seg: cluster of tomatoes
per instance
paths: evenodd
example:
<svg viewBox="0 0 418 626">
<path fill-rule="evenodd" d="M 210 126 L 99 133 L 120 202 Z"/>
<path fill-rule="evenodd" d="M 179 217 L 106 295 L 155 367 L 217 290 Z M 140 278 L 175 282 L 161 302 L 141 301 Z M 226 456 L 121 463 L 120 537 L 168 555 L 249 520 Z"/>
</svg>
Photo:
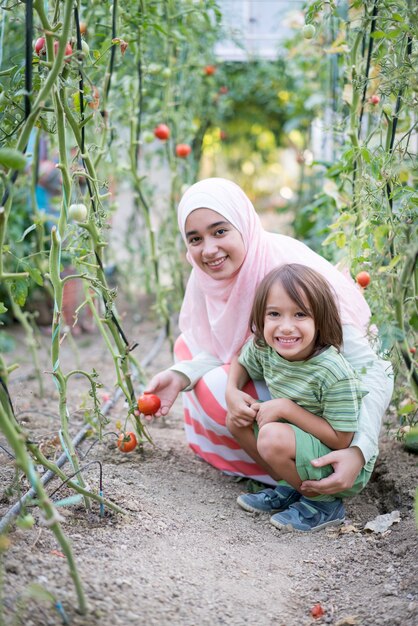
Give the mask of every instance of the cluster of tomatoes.
<svg viewBox="0 0 418 626">
<path fill-rule="evenodd" d="M 161 406 L 161 400 L 157 395 L 150 393 L 143 393 L 138 399 L 137 404 L 139 412 L 146 416 L 154 416 Z M 137 439 L 134 432 L 123 432 L 118 436 L 117 445 L 121 452 L 126 453 L 133 451 L 137 445 Z"/>
<path fill-rule="evenodd" d="M 170 136 L 170 129 L 165 123 L 159 123 L 154 129 L 154 136 L 158 139 L 162 141 L 167 141 Z M 192 150 L 191 145 L 183 143 L 176 144 L 175 151 L 176 155 L 180 158 L 187 158 Z"/>
</svg>

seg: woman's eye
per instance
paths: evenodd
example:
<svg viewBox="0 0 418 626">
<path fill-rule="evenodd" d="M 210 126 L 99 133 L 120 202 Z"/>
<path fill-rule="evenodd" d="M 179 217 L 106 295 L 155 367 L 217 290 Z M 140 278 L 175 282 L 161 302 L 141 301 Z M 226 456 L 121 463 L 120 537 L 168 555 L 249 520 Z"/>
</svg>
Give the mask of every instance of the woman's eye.
<svg viewBox="0 0 418 626">
<path fill-rule="evenodd" d="M 225 228 L 221 228 L 217 230 L 216 229 L 215 235 L 224 235 L 227 231 L 227 229 Z"/>
<path fill-rule="evenodd" d="M 196 236 L 197 237 L 192 237 L 188 240 L 188 244 L 191 245 L 195 245 L 200 242 L 200 238 Z"/>
</svg>

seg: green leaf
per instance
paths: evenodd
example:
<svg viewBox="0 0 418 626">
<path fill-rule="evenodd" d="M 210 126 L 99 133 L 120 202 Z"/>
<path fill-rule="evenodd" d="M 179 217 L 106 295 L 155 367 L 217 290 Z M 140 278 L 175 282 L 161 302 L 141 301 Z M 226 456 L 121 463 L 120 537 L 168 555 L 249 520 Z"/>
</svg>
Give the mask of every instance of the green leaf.
<svg viewBox="0 0 418 626">
<path fill-rule="evenodd" d="M 36 583 L 30 583 L 26 588 L 23 593 L 27 596 L 40 600 L 44 600 L 53 604 L 55 604 L 56 600 L 54 595 L 42 586 Z"/>
<path fill-rule="evenodd" d="M 7 312 L 8 310 L 5 306 L 3 302 L 0 302 L 0 314 L 3 314 Z"/>
<path fill-rule="evenodd" d="M 36 224 L 33 224 L 25 230 L 22 236 L 18 241 L 17 239 L 17 243 L 22 243 L 25 238 L 27 234 L 36 229 Z"/>
<path fill-rule="evenodd" d="M 10 289 L 11 289 L 12 296 L 17 305 L 22 307 L 25 303 L 27 298 L 28 292 L 28 284 L 26 279 L 19 279 L 14 281 L 11 285 Z"/>
<path fill-rule="evenodd" d="M 44 283 L 41 272 L 38 269 L 38 268 L 27 265 L 26 268 L 30 275 L 33 281 L 40 286 L 43 286 Z"/>
<path fill-rule="evenodd" d="M 387 245 L 388 241 L 388 235 L 389 229 L 388 225 L 383 225 L 383 224 L 374 229 L 374 242 L 376 248 L 379 253 L 383 253 Z"/>
</svg>

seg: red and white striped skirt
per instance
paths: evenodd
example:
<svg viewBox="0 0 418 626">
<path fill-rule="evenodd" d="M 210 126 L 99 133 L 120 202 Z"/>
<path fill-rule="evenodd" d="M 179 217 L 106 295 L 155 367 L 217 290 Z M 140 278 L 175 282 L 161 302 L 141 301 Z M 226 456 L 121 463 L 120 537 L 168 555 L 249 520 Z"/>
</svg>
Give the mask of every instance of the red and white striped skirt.
<svg viewBox="0 0 418 626">
<path fill-rule="evenodd" d="M 199 380 L 192 391 L 182 393 L 184 412 L 185 431 L 189 446 L 197 455 L 216 468 L 227 474 L 252 478 L 264 483 L 276 486 L 277 482 L 264 472 L 238 444 L 227 429 L 225 422 L 227 412 L 225 394 L 229 364 L 211 370 Z M 264 401 L 271 398 L 265 384 L 260 381 L 250 381 L 243 389 L 255 398 Z M 175 356 L 177 361 L 190 360 L 193 356 L 182 335 L 176 341 L 174 349 Z"/>
</svg>

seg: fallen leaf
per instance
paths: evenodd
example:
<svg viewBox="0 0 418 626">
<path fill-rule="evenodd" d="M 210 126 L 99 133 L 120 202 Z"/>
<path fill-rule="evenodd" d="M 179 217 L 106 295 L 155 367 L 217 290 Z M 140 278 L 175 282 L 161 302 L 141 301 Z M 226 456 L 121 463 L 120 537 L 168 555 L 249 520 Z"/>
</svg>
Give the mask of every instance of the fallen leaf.
<svg viewBox="0 0 418 626">
<path fill-rule="evenodd" d="M 375 519 L 370 521 L 365 525 L 364 530 L 368 530 L 372 532 L 379 533 L 383 533 L 388 530 L 388 528 L 394 524 L 400 522 L 400 512 L 396 510 L 390 513 L 377 516 Z"/>
<path fill-rule="evenodd" d="M 65 555 L 61 552 L 57 550 L 51 550 L 50 553 L 51 554 L 55 556 L 62 557 L 60 558 L 65 558 Z"/>
<path fill-rule="evenodd" d="M 359 530 L 356 526 L 349 524 L 342 526 L 337 530 L 339 530 L 339 534 L 343 534 L 354 533 L 360 532 L 360 528 Z"/>
</svg>

